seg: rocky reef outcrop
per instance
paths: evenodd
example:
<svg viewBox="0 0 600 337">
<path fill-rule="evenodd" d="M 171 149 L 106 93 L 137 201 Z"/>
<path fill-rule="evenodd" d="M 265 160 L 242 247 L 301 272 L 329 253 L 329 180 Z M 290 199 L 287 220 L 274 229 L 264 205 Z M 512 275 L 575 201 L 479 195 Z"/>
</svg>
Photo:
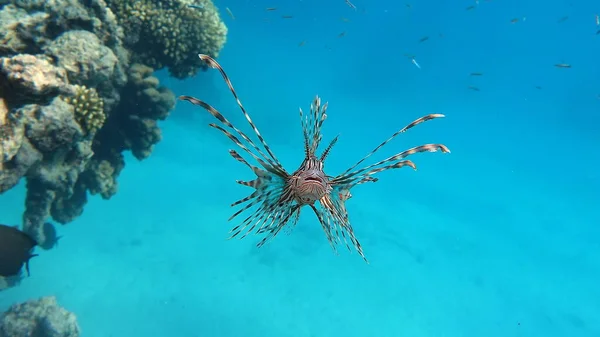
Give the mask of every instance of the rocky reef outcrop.
<svg viewBox="0 0 600 337">
<path fill-rule="evenodd" d="M 118 191 L 118 177 L 125 165 L 123 153 L 130 150 L 138 160 L 147 158 L 161 138 L 161 132 L 157 122 L 168 117 L 175 104 L 175 95 L 152 75 L 156 69 L 166 68 L 173 76 L 184 78 L 194 75 L 204 67 L 196 56 L 200 52 L 216 57 L 225 43 L 227 30 L 211 0 L 197 0 L 192 7 L 189 0 L 0 0 L 0 193 L 6 192 L 25 178 L 27 190 L 22 228 L 44 247 L 45 239 L 44 223 L 51 219 L 64 225 L 81 215 L 89 195 L 97 194 L 107 200 Z"/>
<path fill-rule="evenodd" d="M 0 315 L 0 337 L 80 337 L 80 329 L 77 322 L 76 316 L 58 305 L 56 298 L 51 296 L 29 301 L 11 306 L 6 312 Z"/>
</svg>

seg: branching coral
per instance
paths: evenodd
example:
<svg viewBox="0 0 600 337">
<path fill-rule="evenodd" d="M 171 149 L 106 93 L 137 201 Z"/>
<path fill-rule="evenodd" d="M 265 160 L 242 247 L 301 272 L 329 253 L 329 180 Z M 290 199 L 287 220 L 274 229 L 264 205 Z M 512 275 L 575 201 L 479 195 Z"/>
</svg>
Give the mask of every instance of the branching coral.
<svg viewBox="0 0 600 337">
<path fill-rule="evenodd" d="M 75 87 L 75 95 L 65 98 L 65 101 L 73 106 L 76 120 L 88 134 L 92 135 L 103 126 L 106 119 L 104 108 L 103 101 L 99 96 L 95 89 L 77 85 Z"/>
<path fill-rule="evenodd" d="M 126 41 L 133 51 L 134 61 L 147 65 L 155 69 L 167 67 L 173 76 L 179 78 L 184 78 L 195 75 L 204 66 L 197 56 L 198 52 L 217 57 L 226 40 L 227 29 L 212 1 L 204 0 L 199 6 L 189 7 L 189 0 L 107 0 L 124 28 L 130 35 Z"/>
<path fill-rule="evenodd" d="M 157 120 L 165 119 L 175 104 L 174 94 L 166 88 L 159 86 L 159 80 L 152 75 L 154 69 L 140 64 L 135 64 L 130 67 L 128 78 L 128 83 L 123 90 L 120 103 L 110 116 L 105 127 L 99 132 L 94 144 L 94 150 L 102 148 L 113 148 L 119 151 L 130 150 L 137 159 L 143 159 L 148 157 L 152 151 L 154 145 L 161 140 L 161 132 L 157 125 Z"/>
</svg>

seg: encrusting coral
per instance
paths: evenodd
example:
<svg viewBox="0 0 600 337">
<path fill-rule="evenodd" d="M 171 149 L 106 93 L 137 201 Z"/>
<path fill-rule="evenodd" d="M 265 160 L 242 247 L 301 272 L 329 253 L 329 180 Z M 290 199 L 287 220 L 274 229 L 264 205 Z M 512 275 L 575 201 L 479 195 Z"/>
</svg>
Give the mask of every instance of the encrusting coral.
<svg viewBox="0 0 600 337">
<path fill-rule="evenodd" d="M 155 70 L 167 68 L 172 75 L 182 79 L 206 68 L 197 57 L 198 52 L 216 57 L 225 43 L 227 31 L 214 4 L 208 0 L 187 0 L 0 0 L 0 194 L 12 188 L 25 178 L 27 190 L 22 228 L 45 248 L 44 224 L 49 217 L 63 225 L 82 214 L 89 193 L 108 199 L 118 191 L 117 179 L 125 164 L 123 151 L 130 151 L 139 160 L 147 158 L 162 137 L 157 122 L 166 118 L 175 105 L 175 95 L 153 76 Z"/>
<path fill-rule="evenodd" d="M 186 0 L 107 0 L 118 18 L 120 23 L 128 33 L 128 38 L 125 42 L 134 52 L 134 61 L 152 67 L 157 70 L 166 66 L 174 77 L 181 78 L 192 76 L 205 66 L 197 57 L 198 52 L 217 57 L 226 40 L 227 28 L 221 20 L 217 9 L 210 0 L 205 0 L 198 3 Z"/>
<path fill-rule="evenodd" d="M 0 337 L 17 337 L 21 336 L 42 337 L 80 337 L 80 330 L 76 316 L 72 313 L 59 306 L 55 297 L 50 296 L 13 305 L 4 313 L 0 315 Z"/>
</svg>

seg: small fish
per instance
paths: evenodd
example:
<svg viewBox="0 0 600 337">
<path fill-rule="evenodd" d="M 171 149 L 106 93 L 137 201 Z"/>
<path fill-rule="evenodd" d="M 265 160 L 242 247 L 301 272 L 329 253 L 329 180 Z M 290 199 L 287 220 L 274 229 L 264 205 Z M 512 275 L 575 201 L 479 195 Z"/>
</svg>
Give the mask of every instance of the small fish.
<svg viewBox="0 0 600 337">
<path fill-rule="evenodd" d="M 282 18 L 285 19 L 291 19 L 294 17 L 290 15 L 283 15 Z"/>
<path fill-rule="evenodd" d="M 563 16 L 565 17 L 561 17 L 557 22 L 558 23 L 562 23 L 568 20 L 569 17 L 567 16 Z"/>
<path fill-rule="evenodd" d="M 250 181 L 237 180 L 238 184 L 251 188 L 252 192 L 246 197 L 234 202 L 231 206 L 239 206 L 229 220 L 241 215 L 244 219 L 230 230 L 229 240 L 236 237 L 243 238 L 253 233 L 263 236 L 256 246 L 260 248 L 275 238 L 279 233 L 291 231 L 298 223 L 302 210 L 313 212 L 333 251 L 337 253 L 339 245 L 344 245 L 351 251 L 351 247 L 368 263 L 360 243 L 351 224 L 346 202 L 352 197 L 351 190 L 359 185 L 378 181 L 377 173 L 408 167 L 416 170 L 416 164 L 406 158 L 418 153 L 436 152 L 450 153 L 449 148 L 443 144 L 433 143 L 417 146 L 403 151 L 369 165 L 363 163 L 396 137 L 417 126 L 428 121 L 445 117 L 443 114 L 430 114 L 416 119 L 390 136 L 357 162 L 340 174 L 334 175 L 327 174 L 324 170 L 326 160 L 338 139 L 337 135 L 326 145 L 322 143 L 322 128 L 327 116 L 328 102 L 323 102 L 318 95 L 313 99 L 307 114 L 300 108 L 300 119 L 304 137 L 302 144 L 304 154 L 303 161 L 297 169 L 290 172 L 282 165 L 242 104 L 229 77 L 221 65 L 208 55 L 200 54 L 200 59 L 210 67 L 218 70 L 255 136 L 256 142 L 234 125 L 220 112 L 208 103 L 190 96 L 180 96 L 179 100 L 186 101 L 207 111 L 215 120 L 210 126 L 218 130 L 237 145 L 237 150 L 229 149 L 229 154 L 255 174 L 255 179 Z M 238 151 L 253 159 L 251 163 L 241 155 Z M 287 126 L 277 126 L 283 129 Z M 390 123 L 384 119 L 383 123 Z"/>
<path fill-rule="evenodd" d="M 474 5 L 473 5 L 466 7 L 466 9 L 467 11 L 475 9 L 477 7 Z"/>
<path fill-rule="evenodd" d="M 337 37 L 340 38 L 345 36 L 346 34 L 345 30 L 344 32 L 341 32 L 340 35 L 339 33 Z"/>
<path fill-rule="evenodd" d="M 520 18 L 514 18 L 510 20 L 510 23 L 514 24 L 520 21 Z"/>
<path fill-rule="evenodd" d="M 596 33 L 596 35 L 600 35 L 600 31 L 599 29 Z"/>
<path fill-rule="evenodd" d="M 347 22 L 345 23 L 350 22 L 350 19 L 343 17 L 340 18 L 342 22 Z"/>
<path fill-rule="evenodd" d="M 420 43 L 427 41 L 429 38 L 429 36 L 425 36 L 423 37 L 419 40 L 419 44 Z"/>
<path fill-rule="evenodd" d="M 41 249 L 47 250 L 51 249 L 55 247 L 58 247 L 58 243 L 62 236 L 57 235 L 57 233 L 55 227 L 52 223 L 46 221 L 43 225 L 43 232 L 45 239 L 43 243 L 39 245 Z"/>
<path fill-rule="evenodd" d="M 566 63 L 558 63 L 560 64 L 555 64 L 555 67 L 560 68 L 571 68 L 571 65 Z"/>
<path fill-rule="evenodd" d="M 301 47 L 305 45 L 306 43 L 306 41 L 301 41 L 298 46 L 299 47 Z"/>
<path fill-rule="evenodd" d="M 543 88 L 540 86 L 535 86 L 536 89 L 540 90 Z"/>
<path fill-rule="evenodd" d="M 484 73 L 477 72 L 473 72 L 469 75 L 472 76 L 482 76 L 483 74 Z"/>
<path fill-rule="evenodd" d="M 355 10 L 357 9 L 357 8 L 354 4 L 349 1 L 351 0 L 345 0 L 345 3 L 351 8 Z"/>
<path fill-rule="evenodd" d="M 275 7 L 269 7 L 264 10 L 269 11 L 274 11 L 278 9 Z"/>
<path fill-rule="evenodd" d="M 204 5 L 202 4 L 190 4 L 186 6 L 189 8 L 196 9 L 204 9 Z"/>
<path fill-rule="evenodd" d="M 409 4 L 404 5 L 409 9 L 413 8 L 412 7 L 412 6 L 413 5 Z"/>
<path fill-rule="evenodd" d="M 477 87 L 473 86 L 468 86 L 468 89 L 475 91 L 479 91 L 481 90 Z"/>
<path fill-rule="evenodd" d="M 414 65 L 419 69 L 421 69 L 421 67 L 417 62 L 415 58 L 413 56 L 412 60 L 411 60 Z"/>
<path fill-rule="evenodd" d="M 226 11 L 230 17 L 234 20 L 235 20 L 235 17 L 231 10 L 230 11 L 229 7 L 224 8 L 226 9 Z"/>
</svg>

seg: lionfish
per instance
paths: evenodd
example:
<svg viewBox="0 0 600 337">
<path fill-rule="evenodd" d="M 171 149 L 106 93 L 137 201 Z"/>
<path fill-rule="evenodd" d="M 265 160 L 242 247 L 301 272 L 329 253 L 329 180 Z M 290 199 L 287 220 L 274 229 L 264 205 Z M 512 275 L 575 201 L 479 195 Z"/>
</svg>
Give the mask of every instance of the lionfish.
<svg viewBox="0 0 600 337">
<path fill-rule="evenodd" d="M 362 247 L 355 235 L 345 205 L 346 201 L 352 197 L 350 190 L 357 185 L 378 180 L 374 175 L 383 171 L 405 167 L 417 168 L 413 162 L 403 159 L 415 153 L 428 152 L 450 153 L 449 149 L 443 144 L 427 144 L 411 148 L 368 166 L 361 168 L 356 168 L 364 161 L 397 136 L 421 123 L 445 116 L 441 114 L 430 114 L 417 119 L 395 133 L 347 170 L 333 178 L 324 172 L 324 162 L 338 139 L 339 135 L 332 139 L 319 157 L 317 151 L 322 139 L 321 129 L 327 116 L 328 102 L 323 104 L 319 96 L 315 97 L 310 108 L 310 113 L 306 114 L 300 108 L 300 115 L 304 140 L 304 159 L 299 168 L 291 174 L 286 171 L 266 142 L 242 104 L 228 76 L 220 64 L 208 55 L 199 54 L 200 59 L 211 68 L 216 68 L 220 73 L 261 145 L 262 149 L 223 115 L 208 103 L 190 96 L 182 96 L 178 98 L 204 108 L 221 123 L 212 123 L 208 125 L 219 130 L 259 164 L 262 168 L 250 164 L 235 150 L 228 150 L 231 156 L 251 169 L 257 178 L 251 181 L 236 181 L 237 183 L 253 188 L 254 192 L 246 197 L 234 202 L 231 207 L 244 205 L 228 219 L 231 220 L 254 206 L 259 206 L 240 223 L 231 229 L 229 239 L 239 236 L 241 239 L 252 233 L 265 235 L 257 245 L 259 248 L 272 239 L 286 227 L 290 230 L 297 224 L 302 207 L 307 206 L 313 210 L 323 230 L 330 245 L 337 255 L 337 247 L 342 241 L 351 252 L 350 243 L 367 263 Z"/>
</svg>

